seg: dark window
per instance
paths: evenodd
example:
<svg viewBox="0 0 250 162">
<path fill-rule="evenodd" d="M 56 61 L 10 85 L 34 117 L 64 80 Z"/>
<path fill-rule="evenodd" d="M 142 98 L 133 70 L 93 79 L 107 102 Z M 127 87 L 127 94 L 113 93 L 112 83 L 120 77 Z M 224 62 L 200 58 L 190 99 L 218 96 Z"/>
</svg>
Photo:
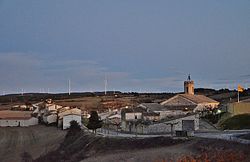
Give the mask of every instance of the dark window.
<svg viewBox="0 0 250 162">
<path fill-rule="evenodd" d="M 135 115 L 135 119 L 137 119 L 137 115 Z"/>
</svg>

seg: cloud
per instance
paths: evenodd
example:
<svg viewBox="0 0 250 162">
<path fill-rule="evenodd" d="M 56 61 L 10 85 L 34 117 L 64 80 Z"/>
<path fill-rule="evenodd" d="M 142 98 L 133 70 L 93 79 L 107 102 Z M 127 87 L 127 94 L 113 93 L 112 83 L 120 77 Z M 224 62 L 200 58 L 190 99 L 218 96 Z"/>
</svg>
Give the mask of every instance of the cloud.
<svg viewBox="0 0 250 162">
<path fill-rule="evenodd" d="M 49 89 L 54 92 L 65 92 L 67 89 L 67 85 L 68 79 L 72 79 L 72 87 L 74 91 L 97 90 L 103 89 L 105 75 L 107 75 L 110 82 L 119 82 L 119 80 L 124 80 L 130 75 L 126 72 L 112 71 L 108 70 L 108 68 L 101 65 L 94 61 L 90 60 L 66 60 L 58 58 L 57 60 L 53 60 L 32 55 L 28 53 L 0 53 L 0 75 L 3 77 L 0 81 L 0 90 L 9 91 L 20 92 L 21 89 L 25 89 L 27 91 L 40 91 L 40 89 Z"/>
<path fill-rule="evenodd" d="M 183 92 L 183 82 L 186 78 L 186 75 L 179 68 L 171 67 L 166 70 L 169 71 L 168 76 L 160 76 L 150 77 L 153 75 L 149 73 L 146 75 L 136 75 L 139 73 L 128 72 L 110 69 L 109 69 L 108 65 L 103 65 L 96 61 L 92 60 L 85 60 L 58 58 L 56 59 L 46 58 L 40 55 L 32 53 L 0 53 L 0 73 L 1 77 L 0 82 L 0 94 L 2 90 L 8 93 L 13 93 L 20 92 L 22 88 L 27 92 L 38 92 L 42 90 L 46 92 L 48 88 L 52 92 L 66 92 L 67 90 L 68 79 L 71 79 L 72 89 L 74 91 L 104 91 L 104 81 L 106 76 L 108 80 L 108 90 L 134 91 L 145 92 Z M 221 88 L 230 88 L 235 87 L 236 83 L 241 83 L 244 85 L 249 77 L 249 75 L 241 75 L 237 78 L 229 77 L 210 79 L 199 79 L 196 75 L 195 83 L 195 87 L 214 88 L 220 89 Z"/>
</svg>

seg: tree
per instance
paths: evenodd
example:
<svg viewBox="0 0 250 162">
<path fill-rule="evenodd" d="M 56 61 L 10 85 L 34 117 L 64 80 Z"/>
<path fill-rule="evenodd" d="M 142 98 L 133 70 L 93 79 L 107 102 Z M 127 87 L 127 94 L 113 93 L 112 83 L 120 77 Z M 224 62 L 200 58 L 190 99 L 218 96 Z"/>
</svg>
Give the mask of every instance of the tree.
<svg viewBox="0 0 250 162">
<path fill-rule="evenodd" d="M 76 131 L 82 130 L 81 129 L 81 128 L 78 122 L 74 120 L 72 120 L 71 122 L 70 120 L 70 125 L 69 130 Z"/>
<path fill-rule="evenodd" d="M 69 131 L 68 132 L 66 136 L 66 138 L 72 136 L 73 136 L 77 133 L 80 132 L 81 128 L 78 122 L 74 120 L 73 119 L 70 123 Z"/>
<path fill-rule="evenodd" d="M 97 129 L 102 127 L 102 122 L 99 118 L 98 113 L 95 111 L 91 111 L 89 121 L 87 125 L 87 128 L 93 130 L 94 133 L 96 133 L 96 129 Z"/>
</svg>

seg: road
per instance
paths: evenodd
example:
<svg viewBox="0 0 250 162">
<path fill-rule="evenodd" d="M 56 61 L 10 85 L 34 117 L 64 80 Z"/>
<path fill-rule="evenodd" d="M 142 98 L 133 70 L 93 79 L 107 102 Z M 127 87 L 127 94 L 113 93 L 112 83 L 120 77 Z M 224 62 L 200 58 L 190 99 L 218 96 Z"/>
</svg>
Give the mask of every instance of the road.
<svg viewBox="0 0 250 162">
<path fill-rule="evenodd" d="M 233 141 L 245 144 L 250 144 L 250 140 L 248 140 L 240 139 L 236 136 L 248 133 L 250 133 L 250 130 L 235 130 L 223 131 L 216 129 L 213 125 L 202 119 L 200 121 L 200 129 L 197 131 L 195 131 L 194 136 L 197 137 L 205 138 L 220 139 L 226 140 Z M 97 131 L 99 135 L 103 136 L 114 137 L 114 138 L 119 137 L 125 137 L 134 138 L 132 137 L 143 138 L 155 137 L 164 136 L 171 136 L 169 132 L 169 134 L 149 135 L 145 134 L 143 135 L 137 134 L 139 135 L 134 134 L 117 132 L 113 130 L 101 129 L 100 129 Z"/>
</svg>

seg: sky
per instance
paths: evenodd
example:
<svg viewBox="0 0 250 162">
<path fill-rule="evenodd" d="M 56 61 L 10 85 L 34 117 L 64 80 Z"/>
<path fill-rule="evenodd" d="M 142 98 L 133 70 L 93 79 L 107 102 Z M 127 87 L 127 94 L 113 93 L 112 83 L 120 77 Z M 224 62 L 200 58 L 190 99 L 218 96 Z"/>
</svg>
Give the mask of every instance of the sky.
<svg viewBox="0 0 250 162">
<path fill-rule="evenodd" d="M 147 92 L 183 92 L 183 81 L 187 79 L 188 73 L 195 82 L 195 88 L 212 88 L 216 89 L 225 88 L 233 89 L 239 84 L 246 88 L 250 86 L 250 0 L 208 0 L 181 0 L 177 1 L 169 0 L 94 0 L 44 0 L 40 1 L 28 0 L 23 1 L 17 0 L 0 0 L 0 94 L 26 92 L 48 92 L 52 93 L 67 92 L 69 78 L 71 82 L 71 89 L 76 92 L 91 91 L 104 91 L 105 77 L 108 81 L 107 90 Z"/>
</svg>

